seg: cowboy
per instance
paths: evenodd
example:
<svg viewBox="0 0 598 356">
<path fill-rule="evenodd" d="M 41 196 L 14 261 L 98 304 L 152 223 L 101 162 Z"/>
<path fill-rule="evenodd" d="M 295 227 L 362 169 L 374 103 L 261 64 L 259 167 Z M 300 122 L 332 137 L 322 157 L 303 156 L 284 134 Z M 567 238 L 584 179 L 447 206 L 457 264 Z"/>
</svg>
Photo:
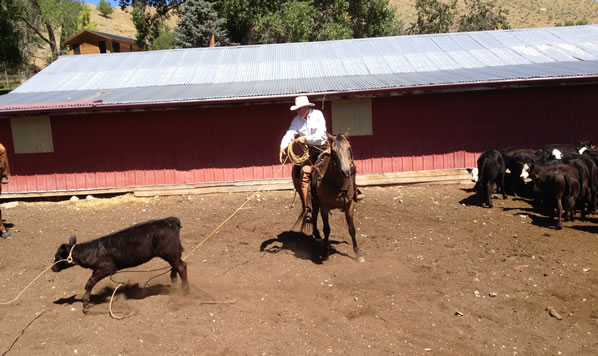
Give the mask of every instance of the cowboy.
<svg viewBox="0 0 598 356">
<path fill-rule="evenodd" d="M 296 116 L 293 119 L 286 133 L 281 140 L 279 158 L 282 164 L 285 150 L 297 135 L 300 143 L 306 143 L 315 148 L 310 149 L 309 159 L 302 164 L 300 182 L 300 192 L 302 200 L 304 203 L 304 221 L 308 223 L 312 220 L 312 204 L 310 190 L 312 166 L 316 161 L 320 153 L 326 149 L 327 140 L 326 127 L 326 121 L 321 111 L 310 108 L 316 105 L 309 102 L 307 96 L 299 96 L 295 98 L 295 105 L 291 106 L 290 110 L 296 112 Z"/>
<path fill-rule="evenodd" d="M 0 142 L 0 168 L 1 184 L 7 184 L 9 183 L 8 176 L 10 176 L 10 172 L 7 155 L 6 152 L 5 148 Z"/>
<path fill-rule="evenodd" d="M 8 184 L 8 177 L 10 173 L 6 151 L 4 146 L 0 143 L 0 170 L 1 184 Z M 11 233 L 7 231 L 5 226 L 2 221 L 1 210 L 0 213 L 0 236 L 3 240 L 11 237 Z M 2 192 L 2 188 L 0 185 L 0 193 Z"/>
</svg>

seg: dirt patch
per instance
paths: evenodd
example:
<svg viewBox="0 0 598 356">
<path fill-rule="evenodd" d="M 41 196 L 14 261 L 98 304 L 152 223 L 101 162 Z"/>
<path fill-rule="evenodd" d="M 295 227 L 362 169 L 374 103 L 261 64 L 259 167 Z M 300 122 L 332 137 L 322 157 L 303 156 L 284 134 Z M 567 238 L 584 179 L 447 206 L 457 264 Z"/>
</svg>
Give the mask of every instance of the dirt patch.
<svg viewBox="0 0 598 356">
<path fill-rule="evenodd" d="M 61 202 L 22 202 L 2 213 L 14 237 L 0 241 L 0 303 L 12 299 L 52 261 L 56 248 L 75 233 L 82 242 L 149 219 L 176 216 L 183 222 L 181 240 L 186 249 L 191 295 L 182 296 L 179 283 L 171 286 L 168 274 L 147 281 L 161 271 L 116 274 L 113 279 L 127 284 L 119 289 L 112 309 L 119 315 L 134 313 L 129 319 L 115 320 L 108 315 L 109 298 L 117 284 L 106 279 L 94 287 L 89 315 L 81 313 L 83 288 L 91 272 L 78 266 L 58 273 L 47 272 L 13 304 L 0 306 L 0 352 L 11 354 L 206 354 L 215 355 L 276 354 L 488 354 L 598 354 L 598 216 L 592 215 L 585 221 L 565 222 L 561 231 L 550 228 L 548 218 L 535 210 L 527 199 L 495 199 L 495 209 L 481 208 L 467 185 L 418 185 L 366 189 L 367 198 L 356 207 L 357 240 L 366 256 L 366 263 L 356 263 L 342 213 L 334 211 L 331 218 L 333 255 L 323 263 L 317 256 L 318 242 L 290 229 L 299 213 L 299 206 L 289 208 L 293 195 L 290 191 L 260 193 L 192 254 L 192 250 L 251 195 L 246 193 L 144 198 L 123 197 Z M 135 270 L 159 269 L 166 266 L 165 261 L 155 260 Z M 558 320 L 545 309 L 549 306 L 563 318 Z"/>
</svg>

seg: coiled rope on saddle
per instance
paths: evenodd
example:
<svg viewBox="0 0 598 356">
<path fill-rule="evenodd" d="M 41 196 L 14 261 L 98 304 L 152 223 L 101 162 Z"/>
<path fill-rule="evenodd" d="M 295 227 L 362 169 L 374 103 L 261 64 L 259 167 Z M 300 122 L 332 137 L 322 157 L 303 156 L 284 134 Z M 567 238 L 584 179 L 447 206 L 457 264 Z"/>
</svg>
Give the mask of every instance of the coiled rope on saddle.
<svg viewBox="0 0 598 356">
<path fill-rule="evenodd" d="M 290 143 L 287 148 L 287 154 L 289 158 L 290 161 L 295 165 L 300 166 L 306 161 L 309 159 L 309 149 L 307 145 L 307 144 L 299 142 L 299 138 L 297 138 Z M 302 155 L 296 155 L 293 149 L 295 143 L 299 143 L 300 147 L 303 151 Z"/>
<path fill-rule="evenodd" d="M 295 138 L 287 147 L 287 156 L 290 161 L 295 165 L 300 166 L 305 162 L 310 159 L 310 148 L 316 149 L 321 152 L 327 151 L 316 145 L 307 145 L 309 144 L 299 142 L 299 138 Z M 299 143 L 301 149 L 303 153 L 299 155 L 296 154 L 293 149 L 295 143 Z"/>
</svg>

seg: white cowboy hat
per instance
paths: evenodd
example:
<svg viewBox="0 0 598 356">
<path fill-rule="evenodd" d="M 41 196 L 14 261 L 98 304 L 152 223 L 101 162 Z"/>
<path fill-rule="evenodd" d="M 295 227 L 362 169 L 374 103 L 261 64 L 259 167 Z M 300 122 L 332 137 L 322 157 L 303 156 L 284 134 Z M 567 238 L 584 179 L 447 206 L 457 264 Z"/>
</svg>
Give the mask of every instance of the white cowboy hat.
<svg viewBox="0 0 598 356">
<path fill-rule="evenodd" d="M 299 96 L 295 98 L 295 105 L 290 108 L 291 111 L 294 111 L 302 107 L 307 106 L 315 106 L 315 104 L 309 102 L 307 96 Z"/>
</svg>

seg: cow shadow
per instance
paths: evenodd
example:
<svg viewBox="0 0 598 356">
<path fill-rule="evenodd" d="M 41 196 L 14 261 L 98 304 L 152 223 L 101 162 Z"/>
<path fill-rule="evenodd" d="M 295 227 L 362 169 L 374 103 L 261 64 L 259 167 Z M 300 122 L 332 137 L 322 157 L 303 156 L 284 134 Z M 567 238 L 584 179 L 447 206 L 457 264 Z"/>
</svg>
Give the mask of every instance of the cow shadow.
<svg viewBox="0 0 598 356">
<path fill-rule="evenodd" d="M 532 220 L 531 223 L 532 224 L 536 226 L 549 228 L 556 229 L 556 219 L 551 217 L 550 217 L 548 213 L 545 214 L 547 215 L 533 214 L 528 212 L 526 215 Z M 534 210 L 532 209 L 530 208 L 530 210 Z"/>
<path fill-rule="evenodd" d="M 484 199 L 483 199 L 482 195 L 473 188 L 461 188 L 461 190 L 467 193 L 474 193 L 458 202 L 460 203 L 458 204 L 469 206 L 476 206 L 483 207 L 483 203 Z"/>
<path fill-rule="evenodd" d="M 581 231 L 586 232 L 593 234 L 598 234 L 598 226 L 596 225 L 576 225 L 574 226 L 569 226 L 569 228 Z"/>
<path fill-rule="evenodd" d="M 484 194 L 478 191 L 473 188 L 461 188 L 462 191 L 469 193 L 473 193 L 473 194 L 459 201 L 459 204 L 467 206 L 476 206 L 484 208 L 490 208 L 485 204 L 486 200 Z M 493 201 L 501 200 L 505 200 L 500 193 L 493 192 L 492 197 Z"/>
<path fill-rule="evenodd" d="M 279 253 L 283 251 L 291 251 L 296 258 L 312 261 L 315 264 L 322 264 L 323 260 L 321 254 L 323 248 L 324 240 L 322 239 L 317 239 L 301 232 L 285 231 L 277 236 L 277 238 L 269 239 L 263 242 L 260 246 L 260 251 L 271 253 Z M 347 244 L 346 240 L 341 242 L 333 240 L 329 240 L 330 244 L 330 255 L 337 254 L 348 257 L 351 257 L 335 249 L 332 245 L 336 245 L 342 243 Z"/>
<path fill-rule="evenodd" d="M 140 287 L 138 283 L 131 285 L 122 285 L 115 294 L 115 298 L 124 295 L 128 299 L 142 299 L 153 296 L 172 294 L 172 290 L 176 289 L 176 285 L 165 285 L 159 284 L 148 287 Z M 106 286 L 98 293 L 93 293 L 90 297 L 90 306 L 102 304 L 108 302 L 114 293 L 114 288 Z M 76 298 L 76 294 L 66 298 L 60 298 L 53 302 L 54 304 L 65 305 L 63 304 L 71 305 L 75 303 L 81 303 L 83 302 L 82 298 Z"/>
</svg>

